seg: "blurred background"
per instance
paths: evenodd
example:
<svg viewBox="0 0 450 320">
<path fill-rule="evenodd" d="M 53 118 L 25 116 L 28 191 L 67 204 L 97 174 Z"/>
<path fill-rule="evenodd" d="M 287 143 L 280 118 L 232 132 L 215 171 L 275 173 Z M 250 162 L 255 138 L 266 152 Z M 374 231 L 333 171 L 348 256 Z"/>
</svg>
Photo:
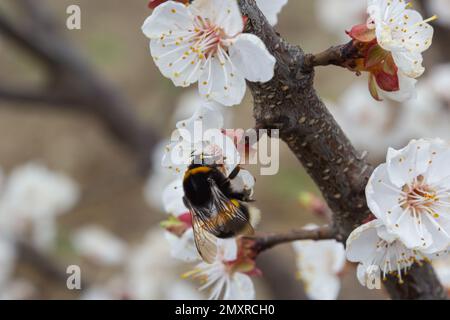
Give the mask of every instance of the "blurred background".
<svg viewBox="0 0 450 320">
<path fill-rule="evenodd" d="M 109 0 L 81 1 L 69 0 L 0 0 L 0 223 L 0 299 L 91 299 L 100 298 L 123 299 L 167 299 L 204 297 L 196 283 L 181 279 L 180 275 L 193 267 L 171 258 L 159 222 L 167 218 L 158 202 L 166 182 L 159 175 L 159 162 L 149 165 L 152 159 L 157 158 L 154 146 L 170 136 L 176 121 L 186 117 L 186 90 L 174 87 L 155 67 L 148 50 L 148 41 L 139 29 L 150 12 L 146 0 L 131 1 Z M 370 98 L 365 74 L 359 77 L 336 66 L 317 70 L 316 88 L 349 137 L 361 151 L 369 151 L 369 160 L 375 164 L 383 161 L 388 147 L 402 147 L 412 138 L 425 137 L 450 138 L 450 65 L 444 65 L 450 58 L 449 1 L 429 0 L 424 16 L 436 13 L 442 17 L 436 24 L 435 44 L 425 55 L 426 74 L 419 80 L 417 100 L 403 104 L 375 101 Z M 332 45 L 348 42 L 344 30 L 365 21 L 365 0 L 329 0 L 317 1 L 291 0 L 280 14 L 277 29 L 289 42 L 301 45 L 306 52 L 319 52 Z M 305 194 L 320 195 L 293 155 L 282 145 L 280 171 L 276 176 L 258 176 L 258 167 L 250 168 L 257 178 L 255 193 L 256 204 L 262 213 L 260 231 L 281 232 L 310 223 L 324 223 L 303 200 Z M 306 299 L 303 286 L 296 274 L 296 259 L 292 246 L 286 245 L 264 253 L 257 263 L 265 276 L 255 279 L 258 299 Z M 387 297 L 382 290 L 366 290 L 356 281 L 354 266 L 348 265 L 339 274 L 341 285 L 339 299 L 383 299 Z M 253 124 L 251 99 L 249 95 L 243 104 L 228 111 L 233 128 L 251 128 Z M 66 27 L 66 8 L 74 3 L 81 8 L 82 28 L 70 31 Z M 67 265 L 80 265 L 82 272 L 82 290 L 67 290 Z"/>
</svg>

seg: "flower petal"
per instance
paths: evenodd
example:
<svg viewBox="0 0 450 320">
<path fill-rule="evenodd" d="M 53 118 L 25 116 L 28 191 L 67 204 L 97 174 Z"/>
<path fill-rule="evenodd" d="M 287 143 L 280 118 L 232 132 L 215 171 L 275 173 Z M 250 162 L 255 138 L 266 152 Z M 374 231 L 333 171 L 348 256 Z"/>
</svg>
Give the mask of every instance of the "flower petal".
<svg viewBox="0 0 450 320">
<path fill-rule="evenodd" d="M 242 31 L 244 27 L 242 15 L 236 0 L 195 0 L 191 6 L 191 8 L 197 15 L 202 17 L 211 21 L 215 24 L 220 26 L 224 31 L 227 35 L 231 37 L 236 35 Z"/>
<path fill-rule="evenodd" d="M 418 80 L 411 78 L 407 77 L 400 72 L 398 73 L 399 86 L 400 90 L 391 92 L 385 91 L 378 87 L 377 88 L 379 95 L 388 99 L 400 102 L 403 102 L 415 98 L 417 94 L 415 86 Z"/>
<path fill-rule="evenodd" d="M 392 184 L 388 175 L 387 166 L 385 163 L 375 169 L 366 187 L 366 197 L 369 208 L 373 214 L 387 225 L 391 225 L 396 218 L 399 217 L 402 212 L 399 203 L 399 199 L 401 195 L 401 187 Z"/>
<path fill-rule="evenodd" d="M 217 56 L 212 58 L 209 58 L 205 64 L 203 72 L 199 80 L 199 91 L 202 96 L 209 100 L 214 100 L 226 106 L 232 106 L 240 103 L 245 95 L 246 87 L 245 79 L 239 71 L 230 61 L 229 59 L 222 59 L 222 63 Z"/>
<path fill-rule="evenodd" d="M 366 262 L 370 265 L 372 258 L 376 252 L 376 246 L 379 238 L 377 233 L 376 228 L 381 225 L 381 221 L 377 220 L 373 220 L 356 228 L 353 232 L 352 232 L 347 240 L 346 245 L 346 255 L 348 260 L 354 262 L 359 262 L 363 263 Z"/>
<path fill-rule="evenodd" d="M 168 213 L 173 215 L 178 216 L 185 213 L 189 211 L 185 206 L 183 202 L 184 190 L 183 192 L 182 180 L 178 179 L 167 186 L 164 190 L 162 195 L 163 201 L 164 210 Z"/>
<path fill-rule="evenodd" d="M 224 296 L 224 300 L 255 300 L 255 291 L 253 283 L 250 277 L 245 274 L 241 273 L 235 273 L 232 278 L 225 292 Z"/>
<path fill-rule="evenodd" d="M 165 239 L 169 242 L 171 249 L 171 256 L 177 259 L 187 262 L 191 262 L 198 261 L 200 258 L 194 241 L 193 228 L 189 228 L 181 237 L 177 237 L 177 236 L 167 231 L 165 233 Z"/>
<path fill-rule="evenodd" d="M 224 123 L 224 119 L 220 110 L 219 105 L 213 102 L 206 101 L 202 101 L 195 112 L 192 117 L 186 120 L 179 121 L 176 126 L 180 131 L 181 136 L 186 140 L 190 142 L 196 143 L 200 142 L 204 140 L 203 134 L 208 130 L 213 129 L 219 130 L 223 127 Z"/>
<path fill-rule="evenodd" d="M 267 49 L 261 39 L 254 35 L 250 34 L 240 34 L 235 40 L 230 48 L 230 57 L 237 70 L 239 70 L 246 79 L 252 82 L 266 82 L 272 79 L 274 75 L 274 69 L 276 61 L 275 59 Z"/>
<path fill-rule="evenodd" d="M 188 9 L 185 5 L 178 2 L 170 1 L 160 5 L 159 5 L 145 21 L 142 27 L 143 32 L 149 39 L 159 39 L 174 32 L 181 31 L 183 32 L 190 29 L 193 29 L 193 17 Z"/>
<path fill-rule="evenodd" d="M 427 141 L 422 139 L 420 140 L 413 140 L 403 149 L 397 154 L 387 159 L 387 169 L 389 177 L 392 183 L 399 188 L 402 188 L 405 184 L 409 184 L 420 175 L 426 172 L 429 166 L 430 156 L 429 148 L 431 144 Z"/>
<path fill-rule="evenodd" d="M 283 7 L 287 4 L 288 0 L 256 0 L 256 2 L 259 8 L 263 13 L 266 17 L 269 23 L 273 26 L 277 24 L 278 20 L 277 16 L 280 12 Z"/>
<path fill-rule="evenodd" d="M 417 52 L 412 52 L 406 49 L 402 49 L 400 50 L 392 51 L 392 55 L 395 63 L 401 72 L 403 72 L 407 77 L 412 78 L 418 78 L 424 73 L 425 69 L 422 65 L 423 59 L 422 54 Z"/>
</svg>

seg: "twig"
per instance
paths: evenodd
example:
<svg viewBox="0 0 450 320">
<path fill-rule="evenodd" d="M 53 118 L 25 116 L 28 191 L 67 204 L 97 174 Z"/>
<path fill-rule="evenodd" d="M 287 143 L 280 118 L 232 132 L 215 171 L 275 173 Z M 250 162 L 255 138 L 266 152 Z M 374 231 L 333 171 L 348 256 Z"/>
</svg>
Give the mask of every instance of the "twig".
<svg viewBox="0 0 450 320">
<path fill-rule="evenodd" d="M 321 191 L 330 208 L 334 213 L 334 226 L 337 239 L 344 242 L 350 233 L 365 220 L 370 213 L 365 198 L 365 187 L 373 168 L 354 148 L 316 93 L 314 86 L 314 68 L 305 64 L 305 54 L 300 47 L 291 45 L 281 38 L 259 10 L 254 0 L 239 0 L 242 12 L 248 17 L 247 30 L 261 38 L 277 61 L 274 79 L 267 83 L 248 83 L 254 99 L 254 114 L 258 127 L 280 129 L 280 137 L 304 166 L 309 174 Z M 415 267 L 412 271 L 400 290 L 392 278 L 386 286 L 392 298 L 401 299 L 447 299 L 432 269 L 421 271 L 422 267 Z M 424 282 L 431 285 L 424 286 Z"/>
<path fill-rule="evenodd" d="M 272 248 L 278 245 L 289 243 L 300 240 L 316 240 L 335 239 L 336 235 L 334 229 L 328 226 L 324 226 L 309 230 L 308 229 L 294 230 L 290 232 L 282 234 L 271 234 L 264 236 L 260 236 L 253 238 L 254 243 L 253 247 L 258 254 L 264 251 Z"/>
<path fill-rule="evenodd" d="M 361 57 L 357 47 L 354 46 L 353 41 L 348 42 L 350 43 L 331 47 L 323 52 L 316 54 L 306 54 L 304 58 L 304 68 L 310 70 L 314 67 L 321 66 L 335 65 L 350 69 L 351 70 L 356 67 L 354 60 Z"/>
<path fill-rule="evenodd" d="M 58 261 L 54 259 L 50 256 L 42 252 L 37 249 L 32 245 L 25 241 L 19 240 L 15 241 L 19 255 L 22 260 L 35 268 L 40 271 L 50 279 L 51 279 L 65 287 L 67 279 L 69 275 L 66 272 L 66 268 Z M 88 277 L 84 274 L 81 280 L 81 284 L 82 288 L 86 288 L 89 283 Z"/>
<path fill-rule="evenodd" d="M 0 87 L 0 99 L 6 100 L 14 102 L 25 103 L 44 104 L 48 105 L 69 106 L 73 107 L 75 105 L 79 104 L 77 100 L 74 97 L 66 95 L 63 93 L 53 90 L 42 90 L 19 88 Z"/>
</svg>

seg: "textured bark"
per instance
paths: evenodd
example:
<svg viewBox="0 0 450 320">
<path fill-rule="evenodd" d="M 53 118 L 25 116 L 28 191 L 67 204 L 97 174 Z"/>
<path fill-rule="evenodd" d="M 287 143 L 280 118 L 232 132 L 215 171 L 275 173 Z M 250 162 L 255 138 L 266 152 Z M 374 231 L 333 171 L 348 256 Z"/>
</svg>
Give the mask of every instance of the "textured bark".
<svg viewBox="0 0 450 320">
<path fill-rule="evenodd" d="M 334 226 L 337 239 L 344 243 L 350 233 L 364 221 L 370 213 L 365 198 L 365 186 L 373 169 L 354 148 L 316 93 L 313 82 L 314 74 L 310 56 L 305 54 L 301 48 L 290 44 L 283 40 L 267 22 L 253 0 L 239 0 L 242 12 L 249 18 L 247 30 L 261 38 L 277 61 L 274 79 L 267 83 L 248 83 L 254 98 L 254 115 L 258 128 L 279 129 L 281 138 L 300 161 L 321 191 L 330 208 L 334 213 Z M 398 285 L 396 279 L 388 279 L 386 286 L 392 298 L 399 299 L 441 299 L 445 298 L 443 289 L 430 266 L 414 267 L 403 285 Z"/>
<path fill-rule="evenodd" d="M 272 248 L 278 245 L 300 240 L 320 240 L 335 239 L 335 235 L 334 230 L 328 226 L 324 226 L 313 229 L 294 230 L 288 233 L 270 234 L 253 238 L 254 243 L 253 248 L 258 254 L 262 252 Z"/>
<path fill-rule="evenodd" d="M 431 265 L 426 263 L 421 266 L 415 265 L 403 278 L 404 283 L 400 284 L 396 278 L 392 277 L 384 283 L 386 288 L 390 294 L 392 299 L 414 299 L 418 300 L 431 299 L 441 299 L 443 300 L 447 298 L 447 294 L 435 275 L 434 271 Z"/>
</svg>

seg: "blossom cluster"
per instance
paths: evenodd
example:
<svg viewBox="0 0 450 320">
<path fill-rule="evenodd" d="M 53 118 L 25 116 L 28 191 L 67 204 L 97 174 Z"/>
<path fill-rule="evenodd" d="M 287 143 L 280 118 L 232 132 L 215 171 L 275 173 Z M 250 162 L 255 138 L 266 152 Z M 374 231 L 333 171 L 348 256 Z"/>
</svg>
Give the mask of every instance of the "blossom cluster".
<svg viewBox="0 0 450 320">
<path fill-rule="evenodd" d="M 401 283 L 403 274 L 416 262 L 429 261 L 446 254 L 450 244 L 450 173 L 448 163 L 450 156 L 450 144 L 440 139 L 421 139 L 412 141 L 402 150 L 389 149 L 385 162 L 377 167 L 370 178 L 366 188 L 366 196 L 368 205 L 374 217 L 372 221 L 368 222 L 354 230 L 347 241 L 347 256 L 350 261 L 358 262 L 358 278 L 364 286 L 378 269 L 384 279 L 389 274 L 395 274 Z"/>
<path fill-rule="evenodd" d="M 385 150 L 390 146 L 397 148 L 401 147 L 408 143 L 411 138 L 430 137 L 439 137 L 443 139 L 450 139 L 450 134 L 448 130 L 448 124 L 450 120 L 450 97 L 447 89 L 450 84 L 450 64 L 434 65 L 423 80 L 418 83 L 416 89 L 418 98 L 406 101 L 401 104 L 387 100 L 380 102 L 373 100 L 367 91 L 364 82 L 358 80 L 345 89 L 341 97 L 336 101 L 329 99 L 326 104 L 339 124 L 357 149 L 368 152 L 370 160 L 376 162 L 382 161 L 385 156 Z"/>
<path fill-rule="evenodd" d="M 354 70 L 358 72 L 369 72 L 369 91 L 376 100 L 380 100 L 385 97 L 398 101 L 404 101 L 415 97 L 415 89 L 416 79 L 426 71 L 422 65 L 423 60 L 422 53 L 432 45 L 433 29 L 428 22 L 433 21 L 437 16 L 424 20 L 418 11 L 410 9 L 412 3 L 402 0 L 369 0 L 367 9 L 368 17 L 367 22 L 353 27 L 348 33 L 353 40 L 353 44 L 360 53 L 361 58 L 356 59 Z"/>
<path fill-rule="evenodd" d="M 154 174 L 150 179 L 145 193 L 150 204 L 160 203 L 161 208 L 170 216 L 160 224 L 165 230 L 165 237 L 170 247 L 170 253 L 173 258 L 183 261 L 196 264 L 193 270 L 184 274 L 185 278 L 198 279 L 204 283 L 200 290 L 210 289 L 210 298 L 239 299 L 253 299 L 255 294 L 252 282 L 249 275 L 259 275 L 251 250 L 247 249 L 248 243 L 241 238 L 217 239 L 217 255 L 215 261 L 211 264 L 203 262 L 195 245 L 190 211 L 186 207 L 183 201 L 184 192 L 182 185 L 183 176 L 187 168 L 189 161 L 173 162 L 177 158 L 173 153 L 180 153 L 188 158 L 200 151 L 205 156 L 213 155 L 223 159 L 226 173 L 231 173 L 239 163 L 242 156 L 235 142 L 239 140 L 223 134 L 224 121 L 218 105 L 199 99 L 193 100 L 198 107 L 191 118 L 178 121 L 177 126 L 178 130 L 174 134 L 179 138 L 170 144 L 162 143 L 157 153 L 159 160 L 162 156 L 162 166 L 157 161 L 154 170 Z M 203 137 L 199 140 L 191 138 L 190 130 L 193 130 L 193 123 L 199 121 L 210 129 L 216 129 L 216 133 L 224 138 L 217 140 L 210 140 Z M 247 190 L 249 194 L 253 193 L 255 178 L 247 171 L 242 168 L 233 180 L 233 185 L 238 188 Z M 251 223 L 254 227 L 258 223 L 259 213 L 256 208 L 250 207 Z M 157 192 L 161 187 L 161 182 L 167 186 L 161 191 Z M 181 108 L 186 108 L 186 104 L 181 104 Z"/>
<path fill-rule="evenodd" d="M 238 132 L 225 131 L 224 107 L 241 104 L 246 91 L 246 82 L 268 82 L 274 77 L 276 60 L 260 38 L 244 32 L 247 18 L 242 15 L 236 0 L 213 0 L 175 1 L 153 0 L 149 4 L 154 11 L 143 24 L 142 31 L 150 40 L 151 56 L 162 75 L 168 78 L 178 87 L 198 86 L 198 94 L 193 100 L 188 118 L 177 119 L 176 129 L 169 142 L 163 143 L 156 155 L 156 164 L 162 157 L 163 172 L 159 164 L 155 169 L 156 176 L 150 179 L 146 194 L 151 203 L 159 202 L 169 216 L 162 224 L 172 257 L 182 261 L 197 263 L 194 269 L 183 276 L 203 281 L 202 289 L 210 288 L 210 299 L 255 299 L 255 291 L 250 275 L 260 275 L 249 240 L 243 238 L 215 239 L 217 255 L 212 263 L 203 262 L 196 248 L 192 215 L 184 202 L 183 177 L 195 157 L 214 159 L 222 164 L 227 176 L 240 164 L 247 146 L 242 147 Z M 386 162 L 375 170 L 367 186 L 366 195 L 373 219 L 353 231 L 348 240 L 346 248 L 335 241 L 299 241 L 292 244 L 297 254 L 297 266 L 308 296 L 313 299 L 336 299 L 340 286 L 339 276 L 345 265 L 345 254 L 348 260 L 359 263 L 357 274 L 361 284 L 366 285 L 375 270 L 379 270 L 384 278 L 393 273 L 402 281 L 403 274 L 416 262 L 429 261 L 446 254 L 450 243 L 450 173 L 445 165 L 450 157 L 450 146 L 441 139 L 412 140 L 403 150 L 389 149 Z M 405 0 L 368 0 L 361 13 L 357 5 L 353 16 L 367 19 L 365 23 L 351 27 L 347 32 L 359 56 L 348 66 L 352 71 L 369 73 L 369 93 L 378 101 L 386 98 L 412 106 L 421 99 L 412 100 L 421 90 L 421 84 L 416 91 L 416 79 L 424 73 L 422 54 L 431 46 L 434 31 L 430 24 L 436 17 L 425 19 Z M 367 99 L 362 94 L 368 90 L 356 85 L 343 98 L 344 112 L 338 112 L 337 118 L 350 114 L 350 128 L 358 135 L 358 121 L 369 114 L 370 119 L 379 117 L 379 122 L 370 121 L 373 131 L 366 130 L 370 143 L 403 140 L 409 135 L 392 134 L 383 140 L 379 132 L 385 132 L 385 119 L 391 117 L 385 100 L 372 109 L 367 108 Z M 257 4 L 271 24 L 275 24 L 277 14 L 287 1 L 256 0 Z M 249 171 L 241 169 L 233 182 L 234 186 L 252 195 L 255 180 Z M 250 207 L 253 227 L 257 222 L 257 209 Z M 200 125 L 207 135 L 196 136 L 196 127 Z M 160 188 L 162 182 L 166 187 L 159 193 L 154 188 Z M 449 94 L 446 90 L 441 86 L 442 94 Z"/>
<path fill-rule="evenodd" d="M 252 82 L 267 82 L 274 76 L 275 59 L 268 51 L 261 39 L 252 34 L 244 33 L 244 20 L 236 0 L 196 0 L 189 4 L 184 4 L 173 1 L 168 1 L 157 6 L 152 14 L 144 23 L 142 29 L 144 33 L 150 40 L 150 48 L 153 59 L 163 75 L 171 80 L 176 86 L 187 87 L 194 83 L 198 83 L 199 94 L 205 99 L 216 101 L 226 106 L 238 105 L 242 100 L 246 90 L 245 80 Z M 273 5 L 263 6 L 270 11 L 280 8 L 286 2 L 281 0 L 280 5 Z"/>
<path fill-rule="evenodd" d="M 259 37 L 244 32 L 246 17 L 242 15 L 236 0 L 155 1 L 149 4 L 154 10 L 142 25 L 142 31 L 150 40 L 150 51 L 155 63 L 163 75 L 171 80 L 176 87 L 186 87 L 198 82 L 198 97 L 193 99 L 192 116 L 186 119 L 177 119 L 176 129 L 169 142 L 162 145 L 156 157 L 162 157 L 162 167 L 167 170 L 163 173 L 159 167 L 154 168 L 157 176 L 150 179 L 147 194 L 153 204 L 157 199 L 154 188 L 162 181 L 167 185 L 161 194 L 162 208 L 171 216 L 161 224 L 166 231 L 165 235 L 174 257 L 187 262 L 199 262 L 194 270 L 184 275 L 204 281 L 202 289 L 211 288 L 210 298 L 241 299 L 252 299 L 256 296 L 249 275 L 259 274 L 248 243 L 241 238 L 215 239 L 217 250 L 216 258 L 212 264 L 202 262 L 195 245 L 191 213 L 183 201 L 183 176 L 195 157 L 207 158 L 223 165 L 226 177 L 231 173 L 246 155 L 248 149 L 240 138 L 241 132 L 225 129 L 224 107 L 240 104 L 246 92 L 246 82 L 267 82 L 273 78 L 275 67 L 275 59 Z M 272 25 L 277 24 L 277 15 L 288 0 L 258 0 L 257 5 Z M 234 187 L 252 195 L 255 179 L 248 171 L 241 169 L 232 182 Z M 259 215 L 257 209 L 250 207 L 251 225 L 256 225 Z M 202 135 L 197 135 L 199 125 Z M 183 106 L 184 111 L 189 107 Z"/>
<path fill-rule="evenodd" d="M 345 250 L 343 244 L 333 240 L 323 240 L 317 241 L 309 240 L 293 241 L 293 247 L 296 254 L 296 261 L 298 273 L 298 278 L 303 282 L 304 286 L 305 292 L 310 299 L 317 300 L 334 300 L 338 297 L 341 286 L 340 276 L 344 269 L 346 262 Z M 304 229 L 313 229 L 318 226 L 313 225 L 307 225 Z"/>
<path fill-rule="evenodd" d="M 63 174 L 52 171 L 39 163 L 29 163 L 16 168 L 7 176 L 0 171 L 0 299 L 20 299 L 31 298 L 36 293 L 33 285 L 24 279 L 14 277 L 13 273 L 17 258 L 17 242 L 30 243 L 36 250 L 48 251 L 54 248 L 57 230 L 56 225 L 56 218 L 60 215 L 69 212 L 79 200 L 79 187 L 72 179 Z"/>
</svg>

